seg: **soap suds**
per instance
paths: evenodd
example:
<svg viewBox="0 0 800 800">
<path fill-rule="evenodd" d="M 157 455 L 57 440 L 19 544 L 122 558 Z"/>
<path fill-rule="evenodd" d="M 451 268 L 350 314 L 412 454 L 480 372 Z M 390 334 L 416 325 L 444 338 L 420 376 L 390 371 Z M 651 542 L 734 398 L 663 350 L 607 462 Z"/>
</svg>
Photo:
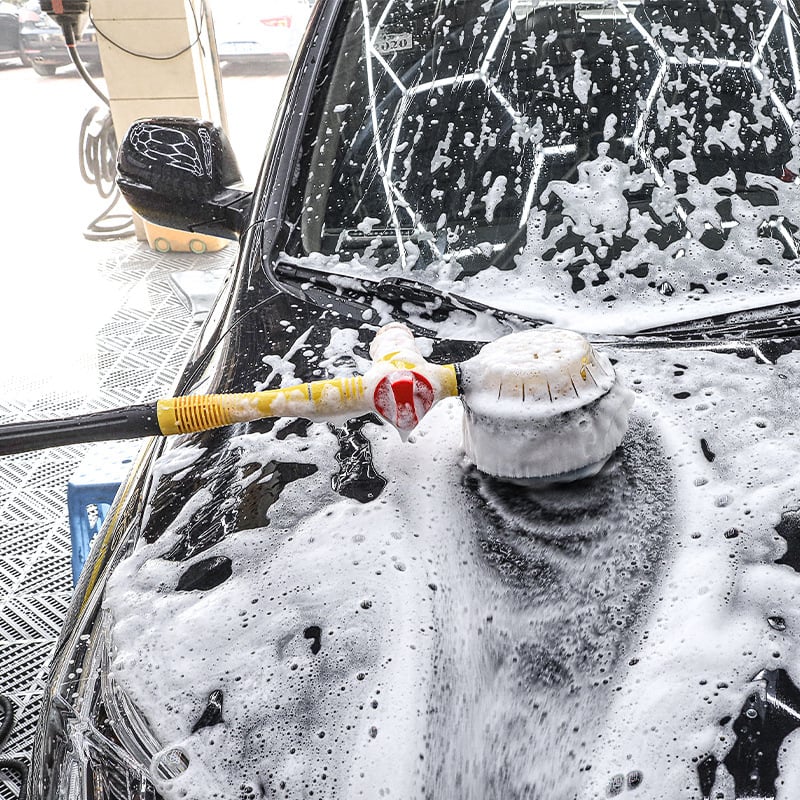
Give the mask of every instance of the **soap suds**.
<svg viewBox="0 0 800 800">
<path fill-rule="evenodd" d="M 364 425 L 374 468 L 388 479 L 378 498 L 364 504 L 333 491 L 340 440 L 325 424 L 310 424 L 306 435 L 253 434 L 233 440 L 230 498 L 240 497 L 248 467 L 301 460 L 310 468 L 285 487 L 255 527 L 229 532 L 201 556 L 230 558 L 232 576 L 209 591 L 174 592 L 189 562 L 163 558 L 182 537 L 193 510 L 220 501 L 206 487 L 190 486 L 186 470 L 201 453 L 177 445 L 156 469 L 169 479 L 158 491 L 185 491 L 186 506 L 155 543 L 141 543 L 112 575 L 104 605 L 111 621 L 112 675 L 144 715 L 163 748 L 180 747 L 190 759 L 187 771 L 157 788 L 166 799 L 216 800 L 261 794 L 291 798 L 451 797 L 467 800 L 522 797 L 597 799 L 634 787 L 649 800 L 700 799 L 698 764 L 711 756 L 720 764 L 711 797 L 735 794 L 724 761 L 734 745 L 733 725 L 761 669 L 783 669 L 799 685 L 800 574 L 782 560 L 787 544 L 774 530 L 784 512 L 798 509 L 800 355 L 789 351 L 772 364 L 692 348 L 609 347 L 620 381 L 637 393 L 630 428 L 604 469 L 592 480 L 528 489 L 481 475 L 463 455 L 463 406 L 455 398 L 436 405 L 404 445 L 389 426 Z M 725 23 L 715 24 L 726 4 L 705 2 L 715 26 L 653 23 L 649 33 L 675 61 L 663 74 L 635 30 L 635 51 L 616 17 L 607 70 L 631 94 L 597 118 L 604 140 L 581 154 L 597 86 L 586 49 L 564 49 L 558 31 L 524 35 L 525 48 L 497 40 L 491 80 L 455 80 L 452 96 L 490 98 L 471 120 L 450 102 L 450 85 L 426 92 L 424 103 L 381 107 L 381 120 L 400 119 L 394 171 L 378 167 L 374 148 L 358 152 L 357 184 L 378 193 L 357 198 L 377 216 L 325 221 L 333 230 L 385 219 L 383 199 L 396 206 L 405 259 L 397 246 L 294 256 L 300 265 L 374 279 L 409 271 L 420 281 L 584 332 L 624 332 L 799 299 L 796 231 L 800 223 L 800 137 L 783 116 L 797 114 L 793 70 L 781 62 L 782 20 L 744 81 L 721 59 L 752 58 L 753 36 L 742 36 L 764 4 L 734 5 Z M 479 70 L 501 19 L 490 8 L 445 42 L 471 41 L 469 70 Z M 335 330 L 319 364 L 334 375 L 363 367 L 353 331 Z M 270 373 L 255 379 L 290 385 L 310 331 L 300 332 L 289 353 L 264 358 Z M 510 113 L 498 96 L 528 112 L 530 88 L 508 64 L 525 51 L 532 85 L 547 98 L 530 128 Z M 494 338 L 511 323 L 464 320 L 454 313 L 438 330 L 459 339 Z M 792 734 L 780 754 L 779 798 L 798 796 L 797 736 Z M 212 691 L 225 695 L 221 723 L 192 731 Z M 520 248 L 501 266 L 487 266 L 516 230 L 524 230 Z M 723 110 L 720 96 L 739 93 L 741 109 Z M 375 98 L 358 96 L 335 108 L 366 108 Z M 546 6 L 530 2 L 516 9 L 529 20 Z M 354 126 L 353 141 L 365 133 L 358 114 L 343 114 Z M 540 55 L 558 49 L 563 75 Z M 515 202 L 527 211 L 525 219 L 502 218 Z M 394 309 L 377 299 L 371 305 L 386 322 Z M 421 63 L 434 73 L 447 53 Z M 378 81 L 387 77 L 377 58 L 371 63 Z M 559 452 L 540 455 L 562 469 Z M 460 268 L 483 258 L 475 274 Z M 493 159 L 501 146 L 514 156 Z"/>
<path fill-rule="evenodd" d="M 231 534 L 203 556 L 223 555 L 232 560 L 233 577 L 208 592 L 172 592 L 187 564 L 161 559 L 183 524 L 178 519 L 155 544 L 141 544 L 113 575 L 105 604 L 114 621 L 112 673 L 141 709 L 164 747 L 181 747 L 191 759 L 186 773 L 159 789 L 171 800 L 187 787 L 196 798 L 237 797 L 234 787 L 283 784 L 286 797 L 303 797 L 312 785 L 319 797 L 371 796 L 375 787 L 403 798 L 460 782 L 460 797 L 481 800 L 497 789 L 502 797 L 534 787 L 545 796 L 603 797 L 613 776 L 638 770 L 649 798 L 696 797 L 695 757 L 713 752 L 721 760 L 732 744 L 731 730 L 718 720 L 736 717 L 759 669 L 779 666 L 794 674 L 799 652 L 793 639 L 800 575 L 774 561 L 783 553 L 774 529 L 783 510 L 800 506 L 793 468 L 800 456 L 789 407 L 799 391 L 800 358 L 790 353 L 776 367 L 695 350 L 618 350 L 616 371 L 638 393 L 631 431 L 605 472 L 583 485 L 509 494 L 462 465 L 460 403 L 455 399 L 437 404 L 405 446 L 389 427 L 370 427 L 374 462 L 390 479 L 378 502 L 363 504 L 338 497 L 330 488 L 336 441 L 323 424 L 312 425 L 307 438 L 248 435 L 235 440 L 241 463 L 304 459 L 319 465 L 318 472 L 286 486 L 270 512 L 272 525 Z M 586 590 L 601 585 L 592 571 L 601 562 L 616 596 L 597 597 L 605 611 L 584 614 L 582 589 L 560 587 L 558 574 L 586 575 Z M 191 732 L 211 690 L 225 695 L 222 727 Z M 708 462 L 699 443 L 722 425 L 726 436 L 713 436 L 715 460 Z M 319 626 L 321 649 L 314 654 L 305 630 Z M 776 613 L 787 621 L 783 632 L 766 623 Z M 192 502 L 212 502 L 201 491 Z M 172 454 L 167 468 L 184 463 Z"/>
</svg>

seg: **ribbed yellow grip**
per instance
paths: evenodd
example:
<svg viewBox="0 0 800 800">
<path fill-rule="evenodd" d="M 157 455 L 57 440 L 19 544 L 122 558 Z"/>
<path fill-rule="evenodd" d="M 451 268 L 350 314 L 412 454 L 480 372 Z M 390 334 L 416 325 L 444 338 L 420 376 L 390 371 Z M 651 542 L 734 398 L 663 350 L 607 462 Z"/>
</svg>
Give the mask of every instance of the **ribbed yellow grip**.
<svg viewBox="0 0 800 800">
<path fill-rule="evenodd" d="M 231 424 L 236 421 L 231 404 L 242 395 L 193 395 L 159 400 L 157 406 L 157 416 L 160 429 L 164 435 L 202 431 Z"/>
<path fill-rule="evenodd" d="M 269 391 L 233 394 L 193 395 L 159 400 L 157 404 L 157 418 L 162 434 L 167 435 L 202 431 L 235 423 L 270 417 L 304 417 L 312 419 L 333 417 L 349 413 L 362 413 L 372 410 L 372 406 L 367 402 L 362 377 L 350 377 L 312 382 Z"/>
</svg>

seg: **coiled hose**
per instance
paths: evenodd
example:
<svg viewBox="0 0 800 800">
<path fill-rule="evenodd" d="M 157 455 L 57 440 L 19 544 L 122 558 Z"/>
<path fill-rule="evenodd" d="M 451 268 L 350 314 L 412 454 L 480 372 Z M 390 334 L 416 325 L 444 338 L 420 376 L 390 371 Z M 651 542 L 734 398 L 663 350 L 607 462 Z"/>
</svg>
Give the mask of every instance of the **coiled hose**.
<svg viewBox="0 0 800 800">
<path fill-rule="evenodd" d="M 85 182 L 94 185 L 101 198 L 111 198 L 111 202 L 95 219 L 91 221 L 84 232 L 84 237 L 90 240 L 99 241 L 125 238 L 134 234 L 133 219 L 129 213 L 112 213 L 121 196 L 115 182 L 116 168 L 117 142 L 110 111 L 94 106 L 85 116 L 81 125 L 79 140 L 79 163 L 81 175 Z"/>
<path fill-rule="evenodd" d="M 18 800 L 26 800 L 27 794 L 28 766 L 25 761 L 18 759 L 0 759 L 0 772 L 13 773 L 17 775 L 20 781 Z M 0 752 L 4 748 L 10 736 L 14 721 L 14 711 L 10 699 L 4 695 L 0 695 L 0 713 L 2 713 L 2 722 L 0 722 Z"/>
</svg>

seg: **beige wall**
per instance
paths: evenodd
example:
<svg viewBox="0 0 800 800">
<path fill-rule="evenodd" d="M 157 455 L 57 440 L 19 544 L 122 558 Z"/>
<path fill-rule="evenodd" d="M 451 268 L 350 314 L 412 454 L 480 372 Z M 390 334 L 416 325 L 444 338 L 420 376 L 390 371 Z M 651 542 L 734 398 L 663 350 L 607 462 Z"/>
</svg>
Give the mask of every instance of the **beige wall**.
<svg viewBox="0 0 800 800">
<path fill-rule="evenodd" d="M 186 0 L 92 0 L 92 12 L 98 31 L 98 41 L 116 129 L 120 138 L 136 118 L 157 114 L 198 116 L 221 124 L 224 120 L 223 100 L 218 92 L 207 25 L 202 26 L 199 45 L 191 4 Z M 127 53 L 117 45 L 137 53 L 163 56 L 185 50 L 173 59 L 155 60 Z M 195 12 L 201 21 L 202 0 L 194 0 Z"/>
</svg>

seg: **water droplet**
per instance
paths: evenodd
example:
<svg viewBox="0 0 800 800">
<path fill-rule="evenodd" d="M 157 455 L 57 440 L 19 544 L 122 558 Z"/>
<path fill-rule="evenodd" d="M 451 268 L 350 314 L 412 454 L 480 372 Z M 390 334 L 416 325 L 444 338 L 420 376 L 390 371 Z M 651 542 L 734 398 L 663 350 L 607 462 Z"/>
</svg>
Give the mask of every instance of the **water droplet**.
<svg viewBox="0 0 800 800">
<path fill-rule="evenodd" d="M 748 708 L 745 712 L 745 716 L 749 718 L 749 719 L 753 719 L 757 717 L 757 713 L 756 709 L 752 708 Z"/>
<path fill-rule="evenodd" d="M 643 780 L 643 776 L 642 772 L 638 770 L 634 770 L 629 773 L 627 777 L 627 786 L 629 790 L 636 789 L 642 784 Z"/>
<path fill-rule="evenodd" d="M 616 774 L 610 779 L 608 787 L 608 794 L 611 796 L 619 795 L 623 790 L 625 783 L 625 776 L 622 774 Z"/>
<path fill-rule="evenodd" d="M 663 280 L 657 284 L 657 291 L 661 294 L 665 296 L 671 296 L 675 291 L 674 287 L 668 280 Z"/>
</svg>

